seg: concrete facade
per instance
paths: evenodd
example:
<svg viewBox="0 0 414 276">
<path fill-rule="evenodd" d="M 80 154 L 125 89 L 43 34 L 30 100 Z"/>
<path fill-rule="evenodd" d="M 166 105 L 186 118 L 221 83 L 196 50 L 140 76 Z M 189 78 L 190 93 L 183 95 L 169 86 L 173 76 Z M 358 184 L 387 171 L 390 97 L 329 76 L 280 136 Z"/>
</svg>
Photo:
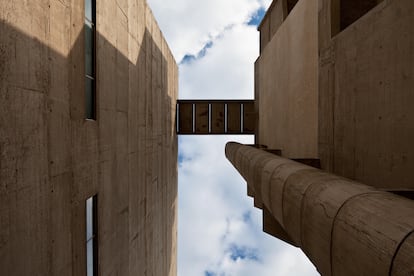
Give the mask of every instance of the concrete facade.
<svg viewBox="0 0 414 276">
<path fill-rule="evenodd" d="M 344 275 L 410 276 L 414 271 L 414 201 L 341 177 L 292 161 L 253 147 L 230 142 L 226 146 L 226 156 L 244 178 L 253 193 L 254 199 L 260 201 L 264 214 L 264 219 L 272 217 L 273 228 L 265 224 L 270 234 L 302 249 L 323 276 Z"/>
<path fill-rule="evenodd" d="M 85 238 L 85 200 L 96 193 L 98 200 L 98 263 L 99 275 L 176 275 L 177 138 L 175 132 L 175 105 L 178 87 L 178 71 L 176 63 L 145 0 L 109 1 L 96 1 L 96 65 L 97 121 L 85 120 L 84 74 L 84 2 L 80 0 L 69 1 L 61 0 L 11 1 L 0 1 L 0 275 L 86 275 Z"/>
<path fill-rule="evenodd" d="M 261 44 L 261 53 L 255 64 L 256 72 L 256 88 L 255 95 L 259 110 L 258 129 L 256 139 L 257 143 L 266 145 L 270 148 L 281 149 L 284 156 L 292 158 L 318 158 L 318 152 L 318 23 L 317 16 L 318 0 L 299 1 L 288 15 L 287 2 L 282 0 L 274 2 L 260 26 Z"/>
<path fill-rule="evenodd" d="M 256 109 L 259 113 L 256 148 L 229 142 L 226 146 L 226 156 L 247 182 L 247 193 L 254 198 L 254 206 L 263 210 L 263 231 L 303 250 L 322 275 L 414 275 L 414 181 L 414 108 L 414 2 L 409 0 L 274 0 L 259 27 L 261 52 L 255 66 L 255 85 Z M 297 159 L 304 163 L 317 160 L 323 171 L 290 160 Z"/>
<path fill-rule="evenodd" d="M 380 188 L 391 189 L 414 189 L 414 149 L 412 145 L 414 138 L 414 60 L 414 36 L 412 29 L 414 22 L 414 2 L 407 0 L 385 0 L 376 2 L 374 7 L 348 27 L 337 33 L 338 13 L 335 9 L 335 1 L 320 1 L 319 14 L 319 106 L 319 139 L 320 157 L 323 167 L 333 172 Z"/>
<path fill-rule="evenodd" d="M 286 0 L 274 0 L 259 28 L 261 39 L 261 53 L 256 63 L 256 98 L 259 117 L 256 143 L 266 145 L 270 148 L 282 150 L 282 155 L 289 158 L 319 158 L 323 169 L 385 190 L 414 190 L 414 151 L 412 145 L 414 138 L 414 96 L 412 92 L 414 88 L 414 36 L 412 30 L 414 19 L 414 3 L 408 0 L 382 0 L 346 1 L 337 0 L 309 1 L 299 0 L 294 6 Z"/>
</svg>

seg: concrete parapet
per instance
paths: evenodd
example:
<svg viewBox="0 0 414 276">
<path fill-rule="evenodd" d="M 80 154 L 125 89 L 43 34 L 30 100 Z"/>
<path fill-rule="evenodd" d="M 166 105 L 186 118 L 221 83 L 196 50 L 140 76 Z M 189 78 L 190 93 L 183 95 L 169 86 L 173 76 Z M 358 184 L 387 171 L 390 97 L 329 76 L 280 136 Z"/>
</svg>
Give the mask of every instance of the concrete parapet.
<svg viewBox="0 0 414 276">
<path fill-rule="evenodd" d="M 390 193 L 377 190 L 372 187 L 319 170 L 266 152 L 262 150 L 232 142 L 226 144 L 226 156 L 246 180 L 250 189 L 263 205 L 262 209 L 266 212 L 267 220 L 271 222 L 269 215 L 275 219 L 274 225 L 282 227 L 271 233 L 284 241 L 288 236 L 290 243 L 300 246 L 322 275 L 413 275 L 414 246 L 414 202 Z"/>
</svg>

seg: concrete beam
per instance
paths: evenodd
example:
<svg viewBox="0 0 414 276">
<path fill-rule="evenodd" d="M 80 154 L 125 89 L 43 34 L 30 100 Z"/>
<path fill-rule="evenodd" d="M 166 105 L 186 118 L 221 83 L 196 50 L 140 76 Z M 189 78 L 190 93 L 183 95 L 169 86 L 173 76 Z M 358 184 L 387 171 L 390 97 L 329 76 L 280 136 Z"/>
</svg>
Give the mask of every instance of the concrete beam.
<svg viewBox="0 0 414 276">
<path fill-rule="evenodd" d="M 296 245 L 300 247 L 315 265 L 322 275 L 411 275 L 399 273 L 413 266 L 409 260 L 414 260 L 413 241 L 411 236 L 414 231 L 414 201 L 386 192 L 380 191 L 372 187 L 343 178 L 266 152 L 252 147 L 231 142 L 226 145 L 226 155 L 229 160 L 247 181 L 248 185 L 254 189 L 254 194 L 260 198 L 264 206 Z"/>
</svg>

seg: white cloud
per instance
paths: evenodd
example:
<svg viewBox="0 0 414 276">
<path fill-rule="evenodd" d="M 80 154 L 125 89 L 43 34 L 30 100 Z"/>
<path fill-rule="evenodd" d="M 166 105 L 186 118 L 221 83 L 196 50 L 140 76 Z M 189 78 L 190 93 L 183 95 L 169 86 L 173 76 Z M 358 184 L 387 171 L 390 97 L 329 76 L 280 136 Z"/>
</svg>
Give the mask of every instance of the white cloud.
<svg viewBox="0 0 414 276">
<path fill-rule="evenodd" d="M 241 24 L 248 20 L 251 15 L 260 7 L 266 7 L 270 4 L 271 0 L 246 0 L 242 1 L 236 0 L 201 0 L 197 1 L 185 0 L 150 0 L 149 3 L 162 29 L 164 35 L 169 43 L 176 58 L 179 62 L 186 54 L 196 55 L 210 39 L 223 31 L 228 26 Z"/>
<path fill-rule="evenodd" d="M 180 68 L 180 96 L 183 98 L 213 98 L 218 99 L 229 98 L 233 99 L 242 98 L 253 98 L 254 84 L 253 80 L 254 72 L 254 62 L 258 54 L 258 33 L 254 26 L 241 25 L 237 25 L 223 32 L 221 36 L 215 40 L 213 46 L 208 49 L 204 57 L 181 65 Z"/>
<path fill-rule="evenodd" d="M 262 224 L 261 211 L 253 207 L 253 202 L 247 195 L 245 182 L 224 156 L 224 146 L 227 141 L 238 141 L 242 143 L 253 143 L 253 136 L 185 136 L 180 138 L 180 152 L 184 155 L 190 155 L 192 159 L 185 159 L 180 163 L 179 179 L 179 275 L 205 276 L 208 271 L 211 275 L 240 276 L 258 275 L 263 276 L 284 275 L 317 275 L 316 271 L 304 255 L 297 249 L 262 232 Z M 254 252 L 257 258 L 239 258 L 235 260 L 231 258 L 231 246 L 246 248 L 247 252 Z"/>
<path fill-rule="evenodd" d="M 301 251 L 263 233 L 261 211 L 254 208 L 252 199 L 247 196 L 246 183 L 225 157 L 224 152 L 225 143 L 231 140 L 249 144 L 254 142 L 252 136 L 180 136 L 179 141 L 179 194 L 178 239 L 178 276 L 249 276 L 253 275 L 264 276 L 319 275 Z M 186 60 L 180 64 L 180 98 L 228 99 L 253 98 L 254 84 L 254 62 L 258 55 L 259 47 L 259 37 L 255 27 L 246 24 L 259 8 L 267 8 L 272 0 L 148 0 L 150 5 L 177 60 L 181 61 L 185 55 L 191 55 L 196 58 Z"/>
</svg>

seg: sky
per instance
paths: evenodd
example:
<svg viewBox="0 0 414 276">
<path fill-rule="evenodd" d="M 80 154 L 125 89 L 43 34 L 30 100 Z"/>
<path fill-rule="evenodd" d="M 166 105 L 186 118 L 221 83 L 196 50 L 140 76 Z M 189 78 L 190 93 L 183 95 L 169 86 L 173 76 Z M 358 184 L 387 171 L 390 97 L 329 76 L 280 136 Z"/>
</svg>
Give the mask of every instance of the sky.
<svg viewBox="0 0 414 276">
<path fill-rule="evenodd" d="M 233 141 L 253 144 L 254 136 L 210 136 L 179 136 L 178 199 L 178 276 L 308 276 L 319 275 L 314 267 L 300 250 L 264 233 L 262 229 L 262 214 L 260 210 L 253 207 L 253 200 L 247 196 L 247 184 L 225 157 L 224 150 L 226 142 Z M 254 94 L 254 63 L 259 53 L 259 34 L 256 28 L 272 0 L 147 0 L 179 66 L 179 99 L 252 99 Z"/>
</svg>

